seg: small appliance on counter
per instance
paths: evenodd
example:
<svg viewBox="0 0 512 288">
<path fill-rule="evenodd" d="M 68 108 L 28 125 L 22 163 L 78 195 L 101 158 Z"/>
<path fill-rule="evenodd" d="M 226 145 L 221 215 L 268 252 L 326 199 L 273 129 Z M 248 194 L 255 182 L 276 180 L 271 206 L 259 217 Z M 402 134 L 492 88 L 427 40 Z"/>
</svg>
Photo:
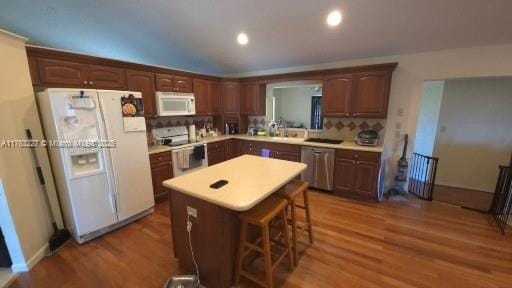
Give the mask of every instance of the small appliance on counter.
<svg viewBox="0 0 512 288">
<path fill-rule="evenodd" d="M 377 132 L 373 130 L 364 130 L 359 132 L 355 139 L 356 144 L 363 146 L 378 146 L 379 140 L 379 136 Z"/>
</svg>

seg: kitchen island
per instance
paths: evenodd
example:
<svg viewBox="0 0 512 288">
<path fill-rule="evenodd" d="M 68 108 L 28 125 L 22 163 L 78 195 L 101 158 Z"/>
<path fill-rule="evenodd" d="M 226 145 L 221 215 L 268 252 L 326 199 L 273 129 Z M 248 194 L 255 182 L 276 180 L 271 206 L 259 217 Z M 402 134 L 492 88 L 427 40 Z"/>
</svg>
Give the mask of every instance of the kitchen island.
<svg viewBox="0 0 512 288">
<path fill-rule="evenodd" d="M 256 205 L 298 176 L 307 166 L 302 163 L 293 162 L 247 155 L 243 155 L 216 165 L 175 178 L 164 181 L 163 185 L 170 189 L 170 197 L 171 225 L 174 253 L 175 257 L 179 260 L 180 268 L 183 273 L 194 273 L 194 266 L 188 242 L 187 223 L 187 213 L 191 214 L 190 218 L 192 222 L 191 240 L 199 270 L 201 283 L 205 286 L 211 288 L 232 286 L 240 226 L 238 216 L 239 212 L 248 210 Z M 210 185 L 220 180 L 225 180 L 229 183 L 218 189 L 210 188 Z"/>
</svg>

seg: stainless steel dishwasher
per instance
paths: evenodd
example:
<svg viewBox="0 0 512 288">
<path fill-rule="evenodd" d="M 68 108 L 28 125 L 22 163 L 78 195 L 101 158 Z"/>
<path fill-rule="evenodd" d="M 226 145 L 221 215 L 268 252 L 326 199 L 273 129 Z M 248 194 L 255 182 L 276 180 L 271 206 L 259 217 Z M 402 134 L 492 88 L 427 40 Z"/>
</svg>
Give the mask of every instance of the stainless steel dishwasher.
<svg viewBox="0 0 512 288">
<path fill-rule="evenodd" d="M 301 174 L 301 179 L 310 183 L 310 187 L 312 187 L 327 190 L 333 190 L 334 158 L 335 150 L 333 149 L 311 147 L 307 146 L 302 146 L 301 156 L 302 162 L 308 165 L 307 169 Z"/>
</svg>

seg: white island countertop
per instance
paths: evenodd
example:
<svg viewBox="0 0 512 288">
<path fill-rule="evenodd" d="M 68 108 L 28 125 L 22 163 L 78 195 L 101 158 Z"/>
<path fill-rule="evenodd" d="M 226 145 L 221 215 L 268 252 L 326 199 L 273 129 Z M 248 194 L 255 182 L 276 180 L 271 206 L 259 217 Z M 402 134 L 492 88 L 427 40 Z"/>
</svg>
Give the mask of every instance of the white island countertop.
<svg viewBox="0 0 512 288">
<path fill-rule="evenodd" d="M 211 203 L 236 211 L 244 211 L 250 209 L 293 179 L 306 169 L 307 165 L 303 163 L 294 162 L 249 155 L 244 155 L 239 157 L 184 175 L 164 181 L 163 185 L 168 188 Z M 220 180 L 227 180 L 229 183 L 219 189 L 210 188 L 210 185 Z"/>
</svg>

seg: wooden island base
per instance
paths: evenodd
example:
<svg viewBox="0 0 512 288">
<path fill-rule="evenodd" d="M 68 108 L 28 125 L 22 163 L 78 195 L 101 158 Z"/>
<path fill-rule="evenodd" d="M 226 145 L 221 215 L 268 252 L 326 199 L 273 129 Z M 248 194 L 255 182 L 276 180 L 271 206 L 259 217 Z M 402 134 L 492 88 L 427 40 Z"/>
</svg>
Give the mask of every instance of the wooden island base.
<svg viewBox="0 0 512 288">
<path fill-rule="evenodd" d="M 193 224 L 191 234 L 192 243 L 197 263 L 199 267 L 201 283 L 204 286 L 210 288 L 226 288 L 232 286 L 239 234 L 240 226 L 240 222 L 238 218 L 238 212 L 201 200 L 173 190 L 170 190 L 170 197 L 171 225 L 173 241 L 174 253 L 179 262 L 181 273 L 194 274 L 195 271 L 189 247 L 187 227 L 187 206 L 197 209 L 197 218 L 190 217 Z"/>
</svg>

